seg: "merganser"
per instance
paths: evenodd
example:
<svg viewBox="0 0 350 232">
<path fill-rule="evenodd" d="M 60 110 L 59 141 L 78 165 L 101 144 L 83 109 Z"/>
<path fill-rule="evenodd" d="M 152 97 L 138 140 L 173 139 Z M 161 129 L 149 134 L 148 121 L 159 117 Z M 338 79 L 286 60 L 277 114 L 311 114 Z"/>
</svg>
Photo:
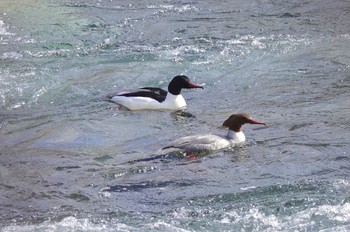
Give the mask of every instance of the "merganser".
<svg viewBox="0 0 350 232">
<path fill-rule="evenodd" d="M 187 153 L 203 151 L 212 151 L 219 150 L 231 147 L 237 144 L 243 143 L 246 139 L 244 134 L 241 128 L 245 123 L 253 124 L 257 124 L 266 125 L 265 123 L 259 122 L 252 119 L 250 115 L 241 113 L 231 115 L 227 120 L 226 119 L 223 123 L 222 127 L 228 128 L 228 132 L 226 136 L 223 136 L 211 134 L 200 135 L 188 136 L 180 138 L 174 141 L 172 145 L 163 148 L 163 150 L 171 148 Z"/>
<path fill-rule="evenodd" d="M 112 101 L 131 110 L 154 110 L 163 109 L 174 110 L 178 110 L 186 108 L 186 104 L 185 100 L 181 94 L 181 90 L 184 88 L 188 89 L 197 88 L 204 88 L 202 87 L 191 83 L 188 77 L 184 75 L 179 75 L 174 77 L 171 81 L 168 86 L 168 92 L 160 88 L 152 87 L 144 87 L 139 89 L 135 91 L 126 92 L 122 92 L 114 94 L 107 95 L 107 98 Z"/>
</svg>

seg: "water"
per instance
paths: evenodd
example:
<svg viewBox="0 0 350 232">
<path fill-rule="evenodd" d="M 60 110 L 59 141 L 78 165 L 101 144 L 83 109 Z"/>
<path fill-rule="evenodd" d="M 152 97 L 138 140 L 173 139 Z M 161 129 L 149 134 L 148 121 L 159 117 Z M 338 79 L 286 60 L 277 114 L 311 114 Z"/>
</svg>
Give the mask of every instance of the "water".
<svg viewBox="0 0 350 232">
<path fill-rule="evenodd" d="M 349 142 L 350 116 L 350 3 L 346 1 L 157 1 L 135 1 L 47 0 L 18 2 L 2 0 L 0 4 L 0 200 L 0 224 L 3 231 L 348 231 L 350 227 L 350 147 Z M 233 112 L 250 113 L 255 119 L 268 123 L 267 127 L 245 126 L 247 145 L 228 151 L 221 151 L 192 159 L 150 159 L 158 150 L 180 136 L 202 133 L 227 133 L 217 127 Z M 181 73 L 189 76 L 193 82 L 204 85 L 205 90 L 183 90 L 188 106 L 188 117 L 165 111 L 157 112 L 143 111 L 139 112 L 119 111 L 115 105 L 100 98 L 106 93 L 143 86 L 165 86 L 172 77 Z"/>
</svg>

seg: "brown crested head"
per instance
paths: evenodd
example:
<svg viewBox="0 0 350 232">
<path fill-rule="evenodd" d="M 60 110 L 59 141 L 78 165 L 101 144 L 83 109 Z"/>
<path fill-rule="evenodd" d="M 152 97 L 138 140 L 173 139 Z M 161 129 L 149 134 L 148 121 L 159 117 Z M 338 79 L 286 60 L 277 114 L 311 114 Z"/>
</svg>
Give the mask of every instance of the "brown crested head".
<svg viewBox="0 0 350 232">
<path fill-rule="evenodd" d="M 238 113 L 236 114 L 232 114 L 229 118 L 224 121 L 222 126 L 227 128 L 236 132 L 240 132 L 241 130 L 242 125 L 247 124 L 245 123 L 254 124 L 258 124 L 267 126 L 265 125 L 267 124 L 253 120 L 251 116 L 247 114 L 242 113 Z"/>
</svg>

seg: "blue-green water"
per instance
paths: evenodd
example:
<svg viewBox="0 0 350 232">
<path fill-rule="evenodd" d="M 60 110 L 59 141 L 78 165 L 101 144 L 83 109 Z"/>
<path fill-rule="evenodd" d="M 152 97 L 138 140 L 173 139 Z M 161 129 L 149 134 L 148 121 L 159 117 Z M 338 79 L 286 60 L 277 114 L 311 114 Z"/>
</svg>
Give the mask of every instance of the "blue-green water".
<svg viewBox="0 0 350 232">
<path fill-rule="evenodd" d="M 20 1 L 2 0 L 0 5 L 0 224 L 3 231 L 350 231 L 350 142 L 349 138 L 350 120 L 350 1 L 159 1 L 124 1 L 60 0 Z M 229 115 L 236 112 L 250 113 L 256 119 L 267 123 L 268 127 L 245 126 L 247 145 L 226 152 L 220 151 L 193 160 L 181 159 L 168 160 L 148 159 L 173 140 L 182 136 L 200 133 L 227 133 L 218 128 Z M 146 111 L 134 112 L 119 110 L 117 106 L 102 99 L 106 93 L 146 86 L 166 87 L 171 77 L 185 73 L 193 82 L 204 85 L 204 90 L 184 90 L 183 95 L 187 101 L 189 117 L 165 111 Z"/>
</svg>

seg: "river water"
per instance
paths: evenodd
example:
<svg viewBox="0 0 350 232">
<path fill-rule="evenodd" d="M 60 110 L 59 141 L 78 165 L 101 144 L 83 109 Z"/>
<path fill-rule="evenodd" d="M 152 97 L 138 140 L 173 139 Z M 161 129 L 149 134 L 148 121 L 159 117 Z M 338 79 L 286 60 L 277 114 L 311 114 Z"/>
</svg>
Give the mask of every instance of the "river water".
<svg viewBox="0 0 350 232">
<path fill-rule="evenodd" d="M 350 2 L 346 0 L 270 1 L 240 0 L 236 1 L 156 0 L 145 1 L 41 0 L 16 1 L 2 0 L 0 5 L 0 225 L 3 231 L 350 231 L 350 33 Z M 219 151 L 194 159 L 151 159 L 159 150 L 181 136 L 203 133 L 227 133 L 218 127 L 228 116 L 236 112 L 250 113 L 256 120 L 268 123 L 266 127 L 245 125 L 246 145 L 227 151 Z M 119 109 L 115 104 L 102 100 L 107 93 L 144 86 L 156 86 L 165 88 L 172 77 L 179 74 L 186 74 L 194 83 L 203 85 L 204 89 L 182 91 L 189 107 L 184 114 L 162 111 L 145 111 L 133 112 Z"/>
</svg>

